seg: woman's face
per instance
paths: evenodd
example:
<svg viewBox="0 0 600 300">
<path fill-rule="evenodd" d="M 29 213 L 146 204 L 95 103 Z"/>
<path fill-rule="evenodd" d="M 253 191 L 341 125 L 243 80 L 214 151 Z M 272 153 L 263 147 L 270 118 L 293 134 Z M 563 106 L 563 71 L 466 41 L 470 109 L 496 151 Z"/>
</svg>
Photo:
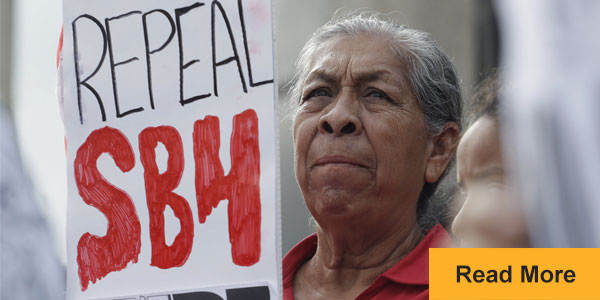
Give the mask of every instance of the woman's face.
<svg viewBox="0 0 600 300">
<path fill-rule="evenodd" d="M 465 133 L 459 144 L 457 152 L 457 177 L 464 200 L 462 207 L 455 219 L 452 227 L 454 232 L 461 240 L 461 246 L 466 247 L 528 247 L 528 237 L 524 212 L 507 178 L 500 140 L 500 135 L 497 121 L 493 117 L 485 116 L 475 122 Z"/>
<path fill-rule="evenodd" d="M 301 103 L 294 121 L 295 165 L 296 177 L 308 208 L 319 224 L 338 218 L 366 218 L 384 225 L 386 221 L 415 221 L 418 197 L 425 181 L 425 171 L 431 149 L 426 130 L 423 113 L 407 81 L 406 68 L 392 51 L 389 42 L 381 37 L 370 35 L 342 36 L 329 39 L 319 47 L 315 54 L 302 89 Z"/>
</svg>

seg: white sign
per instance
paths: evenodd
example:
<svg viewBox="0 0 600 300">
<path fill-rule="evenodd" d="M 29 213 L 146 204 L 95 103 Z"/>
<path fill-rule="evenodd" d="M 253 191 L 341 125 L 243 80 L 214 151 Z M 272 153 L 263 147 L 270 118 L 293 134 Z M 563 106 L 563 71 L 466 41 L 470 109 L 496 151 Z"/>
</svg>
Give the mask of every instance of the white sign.
<svg viewBox="0 0 600 300">
<path fill-rule="evenodd" d="M 221 300 L 225 299 L 230 300 L 260 300 L 274 298 L 270 295 L 269 284 L 263 282 L 253 286 L 238 286 L 214 287 L 198 290 L 187 290 L 172 292 L 166 292 L 136 295 L 114 298 L 100 299 L 103 300 Z"/>
<path fill-rule="evenodd" d="M 115 299 L 134 295 L 177 295 L 176 291 L 209 291 L 218 286 L 257 287 L 263 294 L 268 287 L 270 299 L 279 299 L 280 273 L 279 208 L 277 196 L 277 124 L 273 56 L 271 4 L 269 0 L 218 0 L 204 2 L 181 0 L 63 0 L 64 38 L 62 57 L 64 108 L 68 158 L 67 299 Z M 227 288 L 223 288 L 219 297 L 228 300 Z"/>
</svg>

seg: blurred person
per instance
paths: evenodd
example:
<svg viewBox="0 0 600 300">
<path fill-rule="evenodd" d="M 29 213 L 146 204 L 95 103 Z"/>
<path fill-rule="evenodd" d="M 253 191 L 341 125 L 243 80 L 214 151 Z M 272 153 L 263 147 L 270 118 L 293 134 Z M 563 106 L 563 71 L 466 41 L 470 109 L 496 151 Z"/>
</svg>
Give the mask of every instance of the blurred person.
<svg viewBox="0 0 600 300">
<path fill-rule="evenodd" d="M 5 107 L 0 107 L 0 164 L 1 168 L 0 181 L 0 300 L 65 299 L 65 270 L 54 250 L 53 242 L 48 225 L 38 204 L 32 184 L 23 167 L 18 147 L 12 120 L 10 115 Z"/>
<path fill-rule="evenodd" d="M 291 95 L 297 106 L 293 124 L 295 152 L 295 174 L 305 202 L 316 223 L 316 232 L 291 249 L 283 261 L 283 292 L 285 300 L 298 299 L 428 299 L 428 248 L 449 244 L 449 236 L 440 224 L 430 223 L 432 197 L 453 158 L 460 130 L 461 98 L 457 75 L 449 59 L 426 33 L 398 25 L 372 14 L 335 18 L 314 33 L 302 50 L 297 65 L 297 76 Z"/>
<path fill-rule="evenodd" d="M 510 173 L 503 152 L 498 100 L 498 93 L 500 89 L 500 80 L 498 72 L 493 72 L 479 84 L 471 101 L 467 108 L 465 127 L 466 129 L 459 143 L 457 151 L 457 179 L 463 204 L 453 223 L 452 230 L 460 240 L 460 247 L 529 247 L 528 232 L 523 204 L 517 196 L 509 175 Z"/>
<path fill-rule="evenodd" d="M 511 166 L 513 184 L 525 208 L 531 247 L 556 247 L 595 248 L 600 247 L 600 199 L 600 120 L 600 40 L 592 33 L 600 31 L 600 2 L 591 0 L 532 0 L 528 1 L 504 0 L 495 2 L 498 11 L 502 59 L 505 75 L 502 103 L 504 108 L 502 126 L 507 164 Z"/>
<path fill-rule="evenodd" d="M 502 109 L 496 112 L 496 123 L 492 131 L 489 118 L 478 127 L 480 131 L 486 131 L 493 136 L 500 132 L 501 138 L 495 137 L 479 147 L 472 146 L 477 140 L 482 141 L 484 133 L 477 139 L 477 128 L 466 132 L 459 146 L 457 157 L 459 168 L 466 166 L 462 156 L 476 161 L 475 154 L 468 154 L 469 145 L 495 158 L 489 160 L 502 161 L 502 183 L 495 186 L 490 194 L 483 197 L 484 201 L 470 208 L 468 198 L 453 227 L 459 237 L 475 237 L 465 244 L 505 247 L 590 248 L 600 247 L 600 220 L 597 216 L 600 206 L 598 199 L 600 174 L 600 117 L 600 73 L 597 67 L 600 63 L 600 41 L 588 34 L 600 30 L 600 2 L 583 0 L 566 1 L 556 0 L 547 1 L 537 0 L 528 1 L 504 0 L 495 2 L 499 18 L 502 60 L 504 71 L 501 97 Z M 485 232 L 495 232 L 497 239 L 483 236 Z M 500 155 L 492 153 L 501 150 Z M 495 205 L 482 205 L 491 202 Z M 496 227 L 490 229 L 492 222 Z M 466 194 L 471 197 L 471 190 Z M 497 147 L 490 144 L 501 144 Z"/>
</svg>

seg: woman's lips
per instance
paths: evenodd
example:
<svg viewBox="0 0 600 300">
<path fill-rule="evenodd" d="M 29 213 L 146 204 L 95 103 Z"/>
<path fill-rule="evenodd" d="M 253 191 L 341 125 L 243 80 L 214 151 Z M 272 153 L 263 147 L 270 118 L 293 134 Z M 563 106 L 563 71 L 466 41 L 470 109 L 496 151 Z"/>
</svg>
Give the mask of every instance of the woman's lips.
<svg viewBox="0 0 600 300">
<path fill-rule="evenodd" d="M 357 167 L 361 167 L 366 168 L 367 166 L 359 161 L 354 159 L 343 156 L 328 156 L 317 159 L 312 165 L 314 167 L 328 165 L 347 165 Z"/>
</svg>

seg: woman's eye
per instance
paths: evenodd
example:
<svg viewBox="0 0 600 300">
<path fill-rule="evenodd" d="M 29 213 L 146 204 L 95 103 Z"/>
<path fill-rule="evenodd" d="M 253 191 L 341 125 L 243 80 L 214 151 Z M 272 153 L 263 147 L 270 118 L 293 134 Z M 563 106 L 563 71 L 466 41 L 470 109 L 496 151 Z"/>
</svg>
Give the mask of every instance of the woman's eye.
<svg viewBox="0 0 600 300">
<path fill-rule="evenodd" d="M 368 93 L 368 96 L 381 98 L 385 98 L 385 96 L 381 93 L 377 91 L 372 91 Z"/>
<path fill-rule="evenodd" d="M 377 98 L 384 99 L 389 101 L 391 100 L 389 96 L 383 92 L 377 89 L 371 89 L 367 91 L 366 96 L 367 97 Z"/>
<path fill-rule="evenodd" d="M 310 99 L 310 98 L 321 97 L 331 97 L 331 93 L 325 88 L 319 88 L 312 91 L 303 99 L 304 101 Z"/>
</svg>

